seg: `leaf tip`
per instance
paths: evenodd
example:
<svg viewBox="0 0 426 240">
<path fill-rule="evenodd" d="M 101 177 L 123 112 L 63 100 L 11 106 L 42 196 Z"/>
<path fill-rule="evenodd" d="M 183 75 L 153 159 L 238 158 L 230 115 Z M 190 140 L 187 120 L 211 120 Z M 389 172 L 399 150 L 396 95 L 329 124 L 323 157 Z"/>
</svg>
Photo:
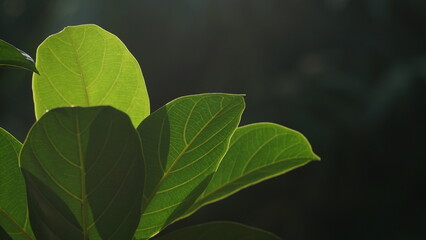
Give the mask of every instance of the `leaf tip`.
<svg viewBox="0 0 426 240">
<path fill-rule="evenodd" d="M 314 153 L 313 154 L 313 161 L 321 161 L 321 157 L 320 157 Z"/>
</svg>

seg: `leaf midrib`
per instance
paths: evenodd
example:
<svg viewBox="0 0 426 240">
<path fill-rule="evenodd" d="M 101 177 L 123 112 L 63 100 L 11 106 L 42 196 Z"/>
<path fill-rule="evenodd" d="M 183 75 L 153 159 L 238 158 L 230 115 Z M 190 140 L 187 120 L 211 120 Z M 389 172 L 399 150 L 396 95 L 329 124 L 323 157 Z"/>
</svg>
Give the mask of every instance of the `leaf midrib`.
<svg viewBox="0 0 426 240">
<path fill-rule="evenodd" d="M 211 192 L 203 196 L 202 197 L 200 201 L 196 201 L 199 202 L 201 202 L 201 200 L 205 199 L 210 196 L 213 195 L 224 188 L 228 186 L 254 172 L 259 171 L 260 171 L 265 168 L 281 163 L 287 161 L 303 159 L 308 159 L 310 158 L 302 157 L 297 157 L 293 158 L 288 158 L 284 159 L 276 160 L 271 164 L 260 166 L 262 167 L 255 168 L 251 170 L 244 173 L 237 177 L 232 179 L 232 180 L 227 182 L 227 183 L 222 185 L 218 188 Z M 268 175 L 267 178 L 277 176 L 275 175 Z M 234 191 L 230 193 L 230 194 L 235 192 Z M 290 170 L 294 168 L 289 168 Z M 277 173 L 281 173 L 281 171 Z M 240 190 L 242 189 L 238 189 L 236 190 Z M 257 180 L 256 182 L 253 183 L 257 183 Z M 288 169 L 284 170 L 287 171 L 287 170 Z"/>
<path fill-rule="evenodd" d="M 274 164 L 266 165 L 262 166 L 262 167 L 250 170 L 247 174 L 241 175 L 236 178 L 232 179 L 231 181 L 226 184 L 220 186 L 220 187 L 196 200 L 193 205 L 196 207 L 191 207 L 185 214 L 178 218 L 173 221 L 174 222 L 187 217 L 191 215 L 199 209 L 206 205 L 219 201 L 229 196 L 246 188 L 256 184 L 262 181 L 270 179 L 278 176 L 307 164 L 309 162 L 309 158 L 303 157 L 296 157 L 294 158 L 282 159 L 274 161 Z M 238 188 L 228 193 L 217 198 L 212 199 L 208 201 L 204 202 L 203 201 L 212 195 L 218 192 L 224 188 L 239 180 L 256 171 L 260 171 L 263 169 L 271 166 L 286 161 L 297 160 L 301 160 L 303 159 L 307 159 L 307 161 L 300 165 L 289 168 L 284 171 L 280 171 L 276 173 L 257 180 L 246 185 L 242 185 L 244 188 Z"/>
<path fill-rule="evenodd" d="M 85 167 L 83 154 L 81 142 L 80 130 L 80 126 L 78 110 L 77 108 L 75 112 L 76 128 L 76 134 L 79 152 L 80 166 L 80 171 L 81 193 L 81 202 L 82 206 L 81 210 L 82 216 L 82 223 L 83 239 L 86 240 L 88 239 L 88 229 L 87 225 L 88 225 L 87 221 L 88 221 L 87 217 L 88 213 L 87 204 L 86 183 Z"/>
<path fill-rule="evenodd" d="M 142 215 L 143 214 L 155 196 L 158 191 L 159 188 L 170 173 L 173 168 L 185 154 L 187 150 L 191 145 L 204 130 L 225 108 L 223 106 L 220 111 L 219 111 L 208 120 L 206 124 L 204 124 L 204 125 L 191 140 L 184 148 L 179 155 L 172 164 L 167 170 L 162 177 L 154 189 L 153 193 L 151 195 L 146 202 L 146 203 L 141 210 Z M 197 105 L 204 98 L 201 98 L 198 102 L 194 103 L 194 105 Z M 222 103 L 224 99 L 225 98 L 222 98 Z M 188 118 L 190 117 L 189 115 Z"/>
<path fill-rule="evenodd" d="M 281 160 L 279 157 L 282 153 L 288 150 L 288 149 L 301 143 L 300 141 L 297 142 L 288 146 L 279 152 L 274 160 L 268 163 L 252 169 L 246 172 L 245 169 L 246 169 L 248 164 L 246 164 L 243 170 L 240 175 L 232 179 L 233 180 L 228 179 L 228 181 L 224 184 L 220 185 L 220 187 L 215 189 L 216 190 L 212 191 L 205 195 L 201 196 L 200 201 L 197 200 L 195 204 L 198 202 L 202 202 L 202 200 L 207 198 L 207 197 L 212 195 L 224 188 L 230 185 L 248 175 L 256 171 L 260 171 L 264 168 L 266 168 L 285 161 L 295 160 L 300 159 L 304 159 L 304 157 L 282 158 Z M 271 138 L 259 147 L 249 158 L 248 162 L 263 148 L 273 140 L 280 136 L 284 136 L 289 134 L 287 133 L 283 134 L 278 134 Z M 231 173 L 234 171 L 235 167 L 234 166 Z M 235 191 L 232 191 L 230 194 L 234 193 Z M 253 182 L 257 184 L 258 181 Z M 266 176 L 266 180 L 268 177 L 270 176 Z M 236 191 L 237 191 L 241 189 L 236 189 Z M 277 174 L 281 173 L 282 172 L 278 172 Z M 278 175 L 274 175 L 272 176 L 276 176 Z M 294 168 L 289 168 L 292 169 Z"/>
<path fill-rule="evenodd" d="M 230 185 L 234 182 L 254 172 L 273 165 L 286 161 L 302 159 L 306 157 L 298 157 L 279 159 L 277 158 L 268 164 L 263 165 L 259 167 L 252 169 L 246 173 L 245 170 L 248 164 L 244 167 L 244 169 L 240 175 L 227 182 L 214 190 L 205 195 L 200 196 L 194 204 L 195 205 L 224 188 Z M 280 134 L 276 134 L 263 144 L 259 146 L 257 150 L 250 156 L 249 160 L 251 160 L 259 151 L 273 140 L 280 136 L 291 135 L 290 133 L 282 133 Z M 246 132 L 242 134 L 235 140 L 231 143 L 230 148 L 235 144 L 243 137 L 255 130 L 251 130 Z M 277 156 L 280 156 L 283 152 L 296 145 L 301 144 L 301 140 L 295 143 L 288 146 L 282 150 L 280 152 Z M 225 197 L 235 192 L 234 190 L 228 194 L 223 197 Z M 240 128 L 241 129 L 251 125 L 247 125 Z M 276 174 L 271 177 L 277 176 Z M 241 190 L 240 188 L 235 191 Z M 232 170 L 233 173 L 235 167 Z M 265 126 L 261 128 L 266 128 Z M 289 168 L 292 169 L 294 168 Z M 218 199 L 219 200 L 222 198 Z"/>
<path fill-rule="evenodd" d="M 90 106 L 90 103 L 89 96 L 87 88 L 87 84 L 83 70 L 82 65 L 80 61 L 79 52 L 78 54 L 79 49 L 83 43 L 84 39 L 83 39 L 81 44 L 80 47 L 76 48 L 74 38 L 73 40 L 72 33 L 69 33 L 69 36 L 71 40 L 72 48 L 74 51 L 74 56 L 80 71 L 81 80 L 83 87 L 87 106 Z"/>
</svg>

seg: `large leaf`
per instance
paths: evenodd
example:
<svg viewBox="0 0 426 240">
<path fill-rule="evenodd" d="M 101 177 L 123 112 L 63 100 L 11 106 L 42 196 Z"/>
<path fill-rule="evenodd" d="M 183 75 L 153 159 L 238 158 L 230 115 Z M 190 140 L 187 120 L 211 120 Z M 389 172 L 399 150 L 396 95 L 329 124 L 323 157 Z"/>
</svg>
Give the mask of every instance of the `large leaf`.
<svg viewBox="0 0 426 240">
<path fill-rule="evenodd" d="M 16 67 L 19 68 L 25 69 L 33 72 L 38 73 L 33 60 L 29 55 L 19 49 L 8 43 L 0 39 L 0 66 Z"/>
<path fill-rule="evenodd" d="M 319 160 L 319 157 L 314 154 L 309 143 L 305 137 L 298 132 L 276 124 L 268 123 L 257 123 L 238 128 L 232 138 L 230 147 L 208 186 L 203 193 L 189 210 L 185 216 L 189 215 L 204 205 L 220 200 L 242 189 L 255 184 L 261 181 L 277 176 L 304 165 L 314 160 Z"/>
<path fill-rule="evenodd" d="M 7 233 L 11 236 L 13 240 L 27 240 L 34 239 L 29 222 L 28 215 L 27 200 L 26 196 L 24 180 L 18 165 L 19 153 L 21 149 L 21 143 L 10 134 L 0 127 L 0 225 L 4 230 Z"/>
<path fill-rule="evenodd" d="M 38 47 L 36 57 L 36 65 L 41 75 L 33 75 L 33 87 L 36 118 L 40 118 L 46 111 L 56 107 L 69 106 L 85 106 L 110 105 L 128 114 L 136 127 L 149 113 L 149 99 L 141 70 L 138 63 L 125 46 L 116 36 L 95 25 L 82 25 L 71 27 L 67 27 L 62 31 L 49 37 Z"/>
<path fill-rule="evenodd" d="M 111 239 L 122 240 L 131 239 L 139 221 L 142 197 L 143 179 L 143 162 L 139 137 L 127 115 L 111 107 L 67 108 L 54 109 L 45 114 L 32 128 L 22 148 L 20 159 L 27 187 L 31 224 L 37 239 L 49 240 L 53 239 L 64 240 L 84 240 Z"/>
<path fill-rule="evenodd" d="M 157 238 L 157 240 L 280 240 L 280 238 L 273 234 L 263 230 L 232 222 L 212 222 L 210 223 L 197 225 L 181 229 L 174 232 L 168 234 L 162 237 Z"/>
<path fill-rule="evenodd" d="M 204 189 L 225 153 L 228 147 L 230 139 L 240 120 L 244 105 L 243 97 L 239 95 L 219 94 L 204 94 L 200 95 L 188 96 L 174 100 L 158 110 L 145 119 L 138 128 L 141 137 L 144 159 L 146 168 L 144 197 L 141 220 L 135 237 L 145 239 L 150 238 L 186 211 L 187 209 Z"/>
</svg>

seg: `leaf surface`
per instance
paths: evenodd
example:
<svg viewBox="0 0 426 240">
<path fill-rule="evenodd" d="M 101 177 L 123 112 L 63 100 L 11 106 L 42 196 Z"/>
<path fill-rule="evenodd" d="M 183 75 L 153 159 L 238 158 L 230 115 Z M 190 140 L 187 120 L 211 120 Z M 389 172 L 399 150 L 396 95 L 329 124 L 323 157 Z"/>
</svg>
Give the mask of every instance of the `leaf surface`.
<svg viewBox="0 0 426 240">
<path fill-rule="evenodd" d="M 83 107 L 53 109 L 46 113 L 32 128 L 23 146 L 20 159 L 27 187 L 30 214 L 30 219 L 34 233 L 38 239 L 79 240 L 115 239 L 120 240 L 132 239 L 139 220 L 142 197 L 143 179 L 143 164 L 139 137 L 130 120 L 126 114 L 111 107 Z"/>
<path fill-rule="evenodd" d="M 191 214 L 204 205 L 215 202 L 243 189 L 262 181 L 285 173 L 289 171 L 302 166 L 314 160 L 319 160 L 319 157 L 314 154 L 308 141 L 301 133 L 279 125 L 271 123 L 256 123 L 238 128 L 231 140 L 230 148 L 221 162 L 211 181 L 203 193 L 199 197 L 188 211 L 185 217 Z"/>
<path fill-rule="evenodd" d="M 34 238 L 29 222 L 28 215 L 27 199 L 26 194 L 24 180 L 18 165 L 19 159 L 19 154 L 22 144 L 6 131 L 0 127 L 0 226 L 11 236 L 13 240 L 29 240 Z"/>
<path fill-rule="evenodd" d="M 28 54 L 8 43 L 0 39 L 0 66 L 5 66 L 21 68 L 27 70 L 37 73 L 38 73 L 33 60 Z"/>
<path fill-rule="evenodd" d="M 158 233 L 162 229 L 183 214 L 208 184 L 212 175 L 226 151 L 231 137 L 238 125 L 244 108 L 244 101 L 242 95 L 218 94 L 202 94 L 179 98 L 169 103 L 152 114 L 142 122 L 138 129 L 141 139 L 146 170 L 145 188 L 141 219 L 136 234 L 137 238 L 147 239 Z"/>
<path fill-rule="evenodd" d="M 280 238 L 273 234 L 260 229 L 247 226 L 242 224 L 231 222 L 213 222 L 209 223 L 193 226 L 184 228 L 168 234 L 162 237 L 156 238 L 158 240 L 238 240 L 280 240 Z"/>
<path fill-rule="evenodd" d="M 36 118 L 39 119 L 46 111 L 56 107 L 71 106 L 87 106 L 110 105 L 128 114 L 136 127 L 149 113 L 149 100 L 143 76 L 138 63 L 119 38 L 95 25 L 82 25 L 78 26 L 67 27 L 62 31 L 49 37 L 38 47 L 36 57 L 36 65 L 40 72 L 40 75 L 33 74 L 33 87 Z"/>
</svg>

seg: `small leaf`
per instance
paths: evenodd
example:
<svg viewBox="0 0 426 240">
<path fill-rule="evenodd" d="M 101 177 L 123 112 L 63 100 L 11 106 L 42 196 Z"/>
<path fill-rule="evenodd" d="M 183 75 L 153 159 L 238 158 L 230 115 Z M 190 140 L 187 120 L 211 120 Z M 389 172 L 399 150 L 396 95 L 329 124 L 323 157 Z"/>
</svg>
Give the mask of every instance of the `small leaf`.
<svg viewBox="0 0 426 240">
<path fill-rule="evenodd" d="M 39 119 L 46 111 L 56 107 L 71 106 L 87 106 L 110 105 L 128 114 L 136 127 L 149 113 L 149 99 L 144 80 L 139 64 L 119 38 L 95 25 L 81 25 L 79 26 L 67 27 L 62 31 L 49 37 L 38 47 L 36 57 L 36 65 L 41 75 L 33 75 L 33 87 L 36 118 Z"/>
<path fill-rule="evenodd" d="M 22 144 L 2 128 L 0 128 L 0 226 L 11 236 L 13 240 L 27 240 L 34 239 L 32 231 L 29 223 L 27 201 L 24 180 L 18 165 L 19 154 Z"/>
<path fill-rule="evenodd" d="M 231 222 L 212 222 L 210 223 L 202 224 L 194 226 L 184 228 L 168 234 L 162 237 L 156 238 L 156 240 L 280 240 L 280 238 L 273 234 L 257 228 L 247 226 L 242 224 Z"/>
<path fill-rule="evenodd" d="M 143 169 L 142 156 L 139 137 L 127 115 L 111 107 L 99 107 L 83 108 L 79 107 L 54 109 L 45 114 L 32 128 L 23 146 L 20 159 L 27 187 L 30 215 L 30 219 L 34 233 L 38 239 L 82 240 L 114 239 L 119 240 L 132 239 L 139 220 L 142 197 L 143 179 Z"/>
<path fill-rule="evenodd" d="M 226 151 L 231 137 L 238 125 L 244 108 L 244 101 L 242 95 L 216 94 L 202 94 L 179 98 L 169 103 L 152 114 L 142 122 L 138 128 L 141 138 L 146 169 L 145 178 L 145 187 L 142 216 L 135 237 L 146 239 L 156 234 L 174 220 L 180 217 L 202 192 L 209 182 L 212 175 Z"/>
<path fill-rule="evenodd" d="M 0 39 L 0 66 L 4 66 L 21 68 L 27 70 L 37 73 L 38 73 L 33 60 L 28 54 L 24 52 L 10 44 Z"/>
<path fill-rule="evenodd" d="M 203 206 L 220 200 L 232 194 L 257 183 L 273 177 L 278 176 L 296 168 L 300 167 L 314 160 L 319 160 L 319 157 L 314 154 L 309 143 L 305 137 L 300 133 L 276 124 L 268 123 L 257 123 L 238 128 L 231 140 L 230 148 L 221 163 L 208 186 L 200 197 L 196 201 L 184 217 L 188 216 Z"/>
</svg>

